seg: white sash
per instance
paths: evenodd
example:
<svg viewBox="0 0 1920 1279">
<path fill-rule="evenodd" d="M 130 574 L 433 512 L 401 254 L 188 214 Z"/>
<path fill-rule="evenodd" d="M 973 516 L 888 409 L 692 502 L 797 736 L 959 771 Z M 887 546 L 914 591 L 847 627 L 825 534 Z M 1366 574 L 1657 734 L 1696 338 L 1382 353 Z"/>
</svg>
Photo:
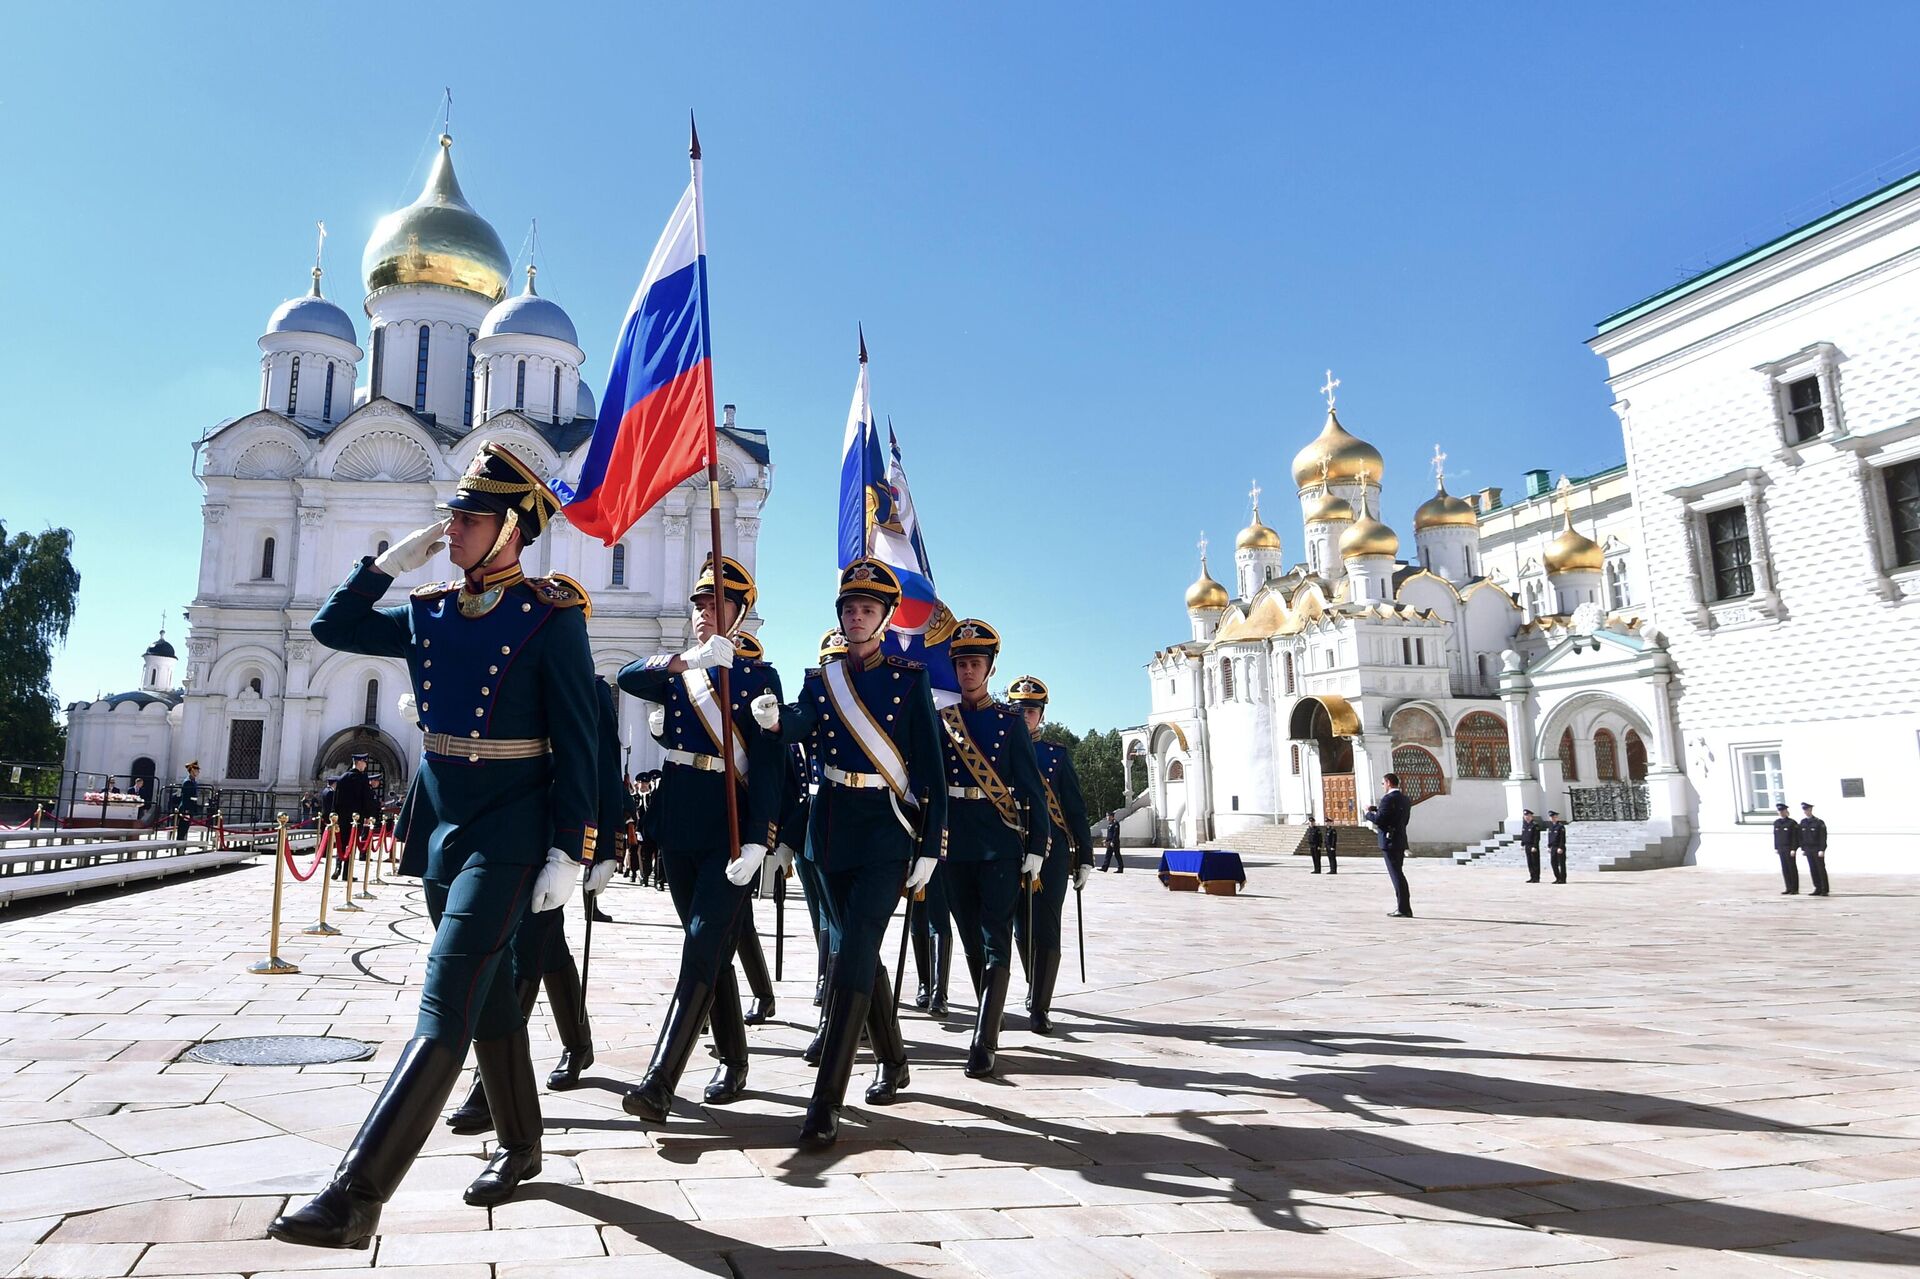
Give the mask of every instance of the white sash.
<svg viewBox="0 0 1920 1279">
<path fill-rule="evenodd" d="M 881 727 L 851 684 L 844 660 L 827 663 L 821 670 L 822 679 L 836 713 L 880 775 L 884 777 L 897 798 L 911 805 L 913 801 L 909 790 L 906 762 L 897 744 Z"/>
<path fill-rule="evenodd" d="M 705 669 L 690 668 L 683 673 L 689 697 L 703 728 L 714 743 L 716 753 L 720 752 L 724 739 L 725 726 L 718 697 Z M 737 726 L 732 739 L 733 766 L 740 782 L 744 784 L 748 771 L 748 760 Z"/>
</svg>

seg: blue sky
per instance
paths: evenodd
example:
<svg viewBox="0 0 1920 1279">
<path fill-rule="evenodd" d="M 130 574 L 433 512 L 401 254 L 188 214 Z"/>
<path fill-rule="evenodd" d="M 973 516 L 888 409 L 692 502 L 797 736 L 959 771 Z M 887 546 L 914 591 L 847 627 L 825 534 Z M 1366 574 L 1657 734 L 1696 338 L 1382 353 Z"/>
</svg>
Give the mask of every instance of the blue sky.
<svg viewBox="0 0 1920 1279">
<path fill-rule="evenodd" d="M 376 217 L 416 193 L 443 85 L 453 86 L 458 169 L 467 194 L 514 250 L 539 218 L 542 291 L 570 310 L 598 389 L 624 302 L 684 181 L 685 115 L 697 107 L 706 154 L 717 394 L 771 434 L 777 473 L 759 560 L 771 658 L 797 671 L 830 617 L 836 464 L 862 321 L 873 353 L 876 409 L 896 420 L 943 594 L 1007 636 L 1001 678 L 1031 670 L 1051 682 L 1057 717 L 1080 729 L 1142 720 L 1145 658 L 1188 632 L 1181 602 L 1202 528 L 1229 554 L 1253 477 L 1293 560 L 1302 538 L 1286 466 L 1320 424 L 1323 369 L 1338 373 L 1343 421 L 1387 454 L 1387 519 L 1404 532 L 1431 482 L 1423 460 L 1442 443 L 1458 489 L 1518 482 L 1525 468 L 1591 472 L 1623 456 L 1599 361 L 1582 345 L 1596 319 L 1920 163 L 1911 62 L 1920 7 L 1718 5 L 606 6 L 480 4 L 19 8 L 0 56 L 0 244 L 2 515 L 11 529 L 71 526 L 84 583 L 74 632 L 54 671 L 62 701 L 127 687 L 163 609 L 174 638 L 195 583 L 200 525 L 189 443 L 257 398 L 256 338 L 276 303 L 305 288 L 315 219 L 329 223 L 329 291 L 361 322 L 358 252 Z"/>
</svg>

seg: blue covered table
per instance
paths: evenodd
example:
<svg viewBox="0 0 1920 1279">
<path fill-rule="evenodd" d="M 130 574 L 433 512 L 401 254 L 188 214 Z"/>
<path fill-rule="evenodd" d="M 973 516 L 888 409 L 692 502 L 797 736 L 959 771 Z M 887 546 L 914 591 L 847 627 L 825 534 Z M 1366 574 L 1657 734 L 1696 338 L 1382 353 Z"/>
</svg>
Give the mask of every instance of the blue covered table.
<svg viewBox="0 0 1920 1279">
<path fill-rule="evenodd" d="M 1224 850 L 1170 850 L 1163 851 L 1158 868 L 1159 877 L 1164 886 L 1173 891 L 1201 891 L 1221 895 L 1232 895 L 1245 885 L 1246 878 L 1243 864 L 1239 854 Z"/>
</svg>

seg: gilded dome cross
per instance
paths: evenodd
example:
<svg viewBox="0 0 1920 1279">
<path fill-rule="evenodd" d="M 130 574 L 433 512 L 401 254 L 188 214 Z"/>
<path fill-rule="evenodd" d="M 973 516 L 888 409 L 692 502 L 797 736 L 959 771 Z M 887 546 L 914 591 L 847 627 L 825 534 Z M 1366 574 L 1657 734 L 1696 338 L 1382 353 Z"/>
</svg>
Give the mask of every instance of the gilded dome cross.
<svg viewBox="0 0 1920 1279">
<path fill-rule="evenodd" d="M 1448 457 L 1437 442 L 1431 462 L 1432 467 L 1434 471 L 1437 489 L 1444 488 L 1444 464 Z"/>
<path fill-rule="evenodd" d="M 1341 383 L 1339 379 L 1335 378 L 1330 369 L 1326 369 L 1326 381 L 1320 389 L 1327 402 L 1329 413 L 1333 411 L 1335 404 L 1335 392 Z"/>
</svg>

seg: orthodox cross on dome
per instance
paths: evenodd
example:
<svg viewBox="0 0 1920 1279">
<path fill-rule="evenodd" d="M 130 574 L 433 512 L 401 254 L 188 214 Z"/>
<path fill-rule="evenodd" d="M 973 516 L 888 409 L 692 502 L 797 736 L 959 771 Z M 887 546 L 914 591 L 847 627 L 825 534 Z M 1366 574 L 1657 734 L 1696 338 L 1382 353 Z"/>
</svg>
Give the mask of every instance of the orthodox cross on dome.
<svg viewBox="0 0 1920 1279">
<path fill-rule="evenodd" d="M 445 86 L 443 90 L 443 124 L 441 132 L 443 136 L 450 136 L 451 128 L 451 107 L 452 99 L 450 86 Z"/>
<path fill-rule="evenodd" d="M 1259 500 L 1262 490 L 1256 479 L 1251 482 L 1250 496 L 1254 521 L 1258 523 L 1259 515 Z"/>
<path fill-rule="evenodd" d="M 1436 489 L 1444 489 L 1444 464 L 1448 457 L 1437 442 L 1431 462 L 1436 482 Z"/>
<path fill-rule="evenodd" d="M 1208 540 L 1203 530 L 1196 546 L 1200 553 L 1202 569 L 1205 569 L 1207 560 Z"/>
<path fill-rule="evenodd" d="M 324 244 L 327 234 L 324 220 L 316 223 L 317 231 L 315 260 L 312 271 L 313 285 L 312 296 L 320 296 L 320 283 L 323 273 L 323 262 Z"/>
<path fill-rule="evenodd" d="M 1333 376 L 1331 369 L 1326 369 L 1326 381 L 1320 389 L 1327 402 L 1327 406 L 1330 413 L 1334 410 L 1335 402 L 1335 392 L 1342 382 Z"/>
</svg>

